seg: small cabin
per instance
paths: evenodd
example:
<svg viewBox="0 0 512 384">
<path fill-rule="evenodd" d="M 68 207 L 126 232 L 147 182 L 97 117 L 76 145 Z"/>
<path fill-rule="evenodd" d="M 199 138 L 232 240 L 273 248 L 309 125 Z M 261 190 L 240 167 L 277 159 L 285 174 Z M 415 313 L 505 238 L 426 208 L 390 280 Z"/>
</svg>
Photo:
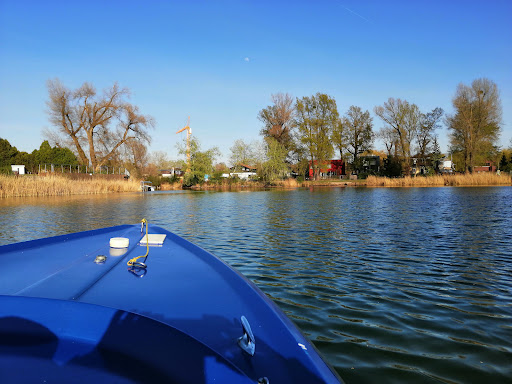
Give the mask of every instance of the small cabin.
<svg viewBox="0 0 512 384">
<path fill-rule="evenodd" d="M 257 168 L 253 166 L 251 166 L 244 164 L 238 164 L 238 165 L 230 168 L 231 173 L 227 174 L 223 174 L 222 177 L 237 177 L 241 179 L 247 180 L 249 179 L 257 176 Z"/>
<path fill-rule="evenodd" d="M 12 172 L 15 174 L 19 175 L 26 174 L 25 167 L 25 165 L 11 165 Z"/>
<path fill-rule="evenodd" d="M 159 172 L 160 176 L 165 178 L 180 177 L 184 175 L 184 171 L 180 168 L 176 168 L 174 167 L 170 169 L 163 169 L 159 170 Z"/>
<path fill-rule="evenodd" d="M 439 160 L 437 168 L 438 168 L 439 173 L 453 173 L 455 168 L 455 166 L 452 161 L 447 158 L 444 158 Z"/>
<path fill-rule="evenodd" d="M 230 169 L 233 173 L 235 170 L 239 172 L 252 172 L 256 173 L 257 172 L 257 168 L 253 166 L 251 166 L 244 164 L 237 164 L 239 165 L 230 168 Z"/>
</svg>

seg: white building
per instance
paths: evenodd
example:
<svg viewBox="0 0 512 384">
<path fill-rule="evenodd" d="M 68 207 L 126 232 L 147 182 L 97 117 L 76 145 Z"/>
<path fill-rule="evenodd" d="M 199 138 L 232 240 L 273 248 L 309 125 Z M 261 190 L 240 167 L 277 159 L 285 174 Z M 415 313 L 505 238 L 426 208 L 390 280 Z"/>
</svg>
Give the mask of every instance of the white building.
<svg viewBox="0 0 512 384">
<path fill-rule="evenodd" d="M 13 173 L 18 174 L 25 174 L 25 165 L 11 165 L 12 171 Z"/>
<path fill-rule="evenodd" d="M 240 164 L 236 167 L 232 167 L 230 168 L 231 172 L 228 174 L 223 174 L 222 177 L 237 177 L 241 179 L 247 180 L 256 176 L 257 176 L 257 171 L 256 167 L 250 166 L 244 164 Z M 235 170 L 240 170 L 236 172 L 235 171 Z"/>
<path fill-rule="evenodd" d="M 228 173 L 222 174 L 222 177 L 226 178 L 231 177 L 237 177 L 240 179 L 248 180 L 249 179 L 258 175 L 257 174 L 256 172 L 235 172 L 233 173 Z"/>
</svg>

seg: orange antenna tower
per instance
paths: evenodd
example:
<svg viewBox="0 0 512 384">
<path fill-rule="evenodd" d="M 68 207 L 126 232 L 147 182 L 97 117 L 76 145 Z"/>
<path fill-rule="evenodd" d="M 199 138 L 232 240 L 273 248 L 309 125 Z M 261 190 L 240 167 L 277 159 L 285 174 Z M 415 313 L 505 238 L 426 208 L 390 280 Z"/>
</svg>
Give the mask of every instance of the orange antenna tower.
<svg viewBox="0 0 512 384">
<path fill-rule="evenodd" d="M 187 154 L 186 152 L 187 158 L 187 168 L 186 172 L 189 173 L 190 171 L 190 163 L 191 159 L 190 150 L 190 137 L 192 133 L 189 125 L 190 119 L 190 117 L 188 117 L 187 123 L 185 127 L 176 132 L 178 134 L 186 130 L 187 130 Z"/>
</svg>

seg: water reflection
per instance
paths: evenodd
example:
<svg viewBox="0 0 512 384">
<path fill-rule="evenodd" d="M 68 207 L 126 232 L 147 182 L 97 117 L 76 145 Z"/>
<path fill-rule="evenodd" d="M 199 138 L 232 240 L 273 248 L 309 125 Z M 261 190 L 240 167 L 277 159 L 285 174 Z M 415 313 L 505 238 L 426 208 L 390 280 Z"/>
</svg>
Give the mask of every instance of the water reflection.
<svg viewBox="0 0 512 384">
<path fill-rule="evenodd" d="M 383 378 L 391 382 L 504 382 L 512 378 L 512 299 L 512 187 L 493 188 L 423 188 L 389 189 L 350 188 L 252 192 L 248 193 L 175 191 L 156 193 L 0 200 L 0 244 L 139 221 L 143 217 L 192 241 L 227 261 L 251 279 L 285 311 L 315 343 L 348 382 L 374 382 Z"/>
</svg>

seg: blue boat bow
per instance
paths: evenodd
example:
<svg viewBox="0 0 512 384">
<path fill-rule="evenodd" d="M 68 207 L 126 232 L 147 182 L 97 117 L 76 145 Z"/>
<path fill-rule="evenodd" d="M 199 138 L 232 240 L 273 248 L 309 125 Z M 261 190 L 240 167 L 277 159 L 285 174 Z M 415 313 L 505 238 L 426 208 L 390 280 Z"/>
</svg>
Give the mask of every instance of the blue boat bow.
<svg viewBox="0 0 512 384">
<path fill-rule="evenodd" d="M 126 265 L 129 260 L 145 253 L 147 247 L 139 245 L 143 236 L 138 225 L 124 225 L 8 245 L 0 247 L 2 274 L 0 282 L 0 370 L 3 382 L 31 382 L 35 379 L 71 377 L 92 378 L 98 382 L 113 382 L 116 377 L 122 382 L 237 383 L 337 383 L 341 380 L 323 360 L 314 347 L 285 315 L 252 283 L 219 259 L 188 241 L 160 227 L 150 226 L 150 234 L 166 236 L 161 246 L 150 246 L 144 269 Z M 116 237 L 128 239 L 128 249 L 110 248 L 110 240 Z M 7 366 L 16 367 L 17 376 Z M 12 372 L 4 380 L 4 372 Z M 34 365 L 35 369 L 23 368 Z"/>
</svg>

